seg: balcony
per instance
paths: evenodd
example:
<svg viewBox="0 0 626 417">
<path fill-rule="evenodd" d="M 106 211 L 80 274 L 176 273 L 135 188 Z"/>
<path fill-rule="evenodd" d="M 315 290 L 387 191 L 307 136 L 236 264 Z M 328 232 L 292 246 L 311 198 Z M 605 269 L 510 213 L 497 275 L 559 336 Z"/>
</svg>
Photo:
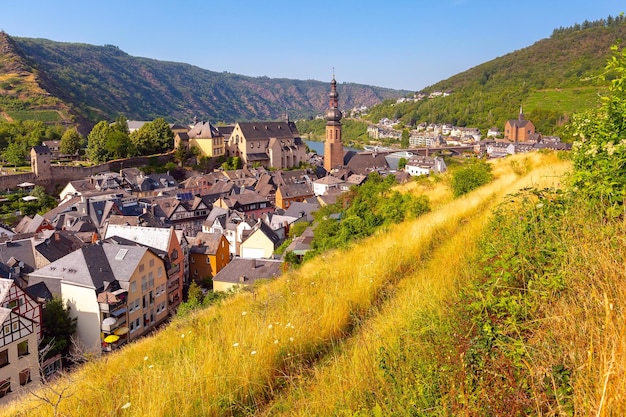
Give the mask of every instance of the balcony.
<svg viewBox="0 0 626 417">
<path fill-rule="evenodd" d="M 107 333 L 111 333 L 122 327 L 125 327 L 127 322 L 126 315 L 127 309 L 125 308 L 117 309 L 111 316 L 104 318 L 101 324 L 101 331 Z"/>
<path fill-rule="evenodd" d="M 113 314 L 115 311 L 126 308 L 127 292 L 126 290 L 121 289 L 113 292 L 108 292 L 108 291 L 98 294 L 97 300 L 99 304 L 100 310 L 102 313 Z"/>
</svg>

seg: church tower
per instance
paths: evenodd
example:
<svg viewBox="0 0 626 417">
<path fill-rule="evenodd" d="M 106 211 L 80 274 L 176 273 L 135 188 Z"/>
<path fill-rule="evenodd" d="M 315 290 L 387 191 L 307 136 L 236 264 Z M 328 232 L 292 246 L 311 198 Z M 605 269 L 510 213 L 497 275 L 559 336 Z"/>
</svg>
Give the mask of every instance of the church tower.
<svg viewBox="0 0 626 417">
<path fill-rule="evenodd" d="M 343 156 L 344 154 L 342 140 L 342 127 L 341 122 L 342 114 L 338 107 L 338 95 L 336 87 L 336 81 L 333 73 L 333 78 L 331 82 L 331 90 L 329 94 L 329 108 L 326 114 L 326 130 L 324 150 L 324 167 L 328 173 L 334 168 L 342 167 L 343 163 Z"/>
</svg>

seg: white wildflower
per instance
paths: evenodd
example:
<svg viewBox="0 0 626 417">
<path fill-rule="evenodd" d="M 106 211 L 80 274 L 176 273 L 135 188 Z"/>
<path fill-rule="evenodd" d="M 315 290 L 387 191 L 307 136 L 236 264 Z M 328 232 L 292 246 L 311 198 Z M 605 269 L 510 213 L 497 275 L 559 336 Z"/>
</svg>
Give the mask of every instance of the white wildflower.
<svg viewBox="0 0 626 417">
<path fill-rule="evenodd" d="M 234 342 L 232 346 L 234 347 L 238 347 L 239 345 L 239 343 L 235 342 L 235 344 Z"/>
<path fill-rule="evenodd" d="M 246 313 L 248 312 L 244 311 L 242 312 L 242 316 L 244 316 L 248 314 Z"/>
<path fill-rule="evenodd" d="M 255 355 L 257 352 L 255 351 L 251 351 L 251 355 Z"/>
<path fill-rule="evenodd" d="M 145 356 L 144 359 L 144 361 L 147 361 L 148 360 L 148 356 Z"/>
<path fill-rule="evenodd" d="M 127 409 L 132 405 L 130 404 L 132 403 L 128 402 L 122 406 L 121 405 L 121 409 Z"/>
<path fill-rule="evenodd" d="M 272 323 L 271 325 L 270 323 L 268 326 L 268 329 L 272 329 L 273 327 Z"/>
</svg>

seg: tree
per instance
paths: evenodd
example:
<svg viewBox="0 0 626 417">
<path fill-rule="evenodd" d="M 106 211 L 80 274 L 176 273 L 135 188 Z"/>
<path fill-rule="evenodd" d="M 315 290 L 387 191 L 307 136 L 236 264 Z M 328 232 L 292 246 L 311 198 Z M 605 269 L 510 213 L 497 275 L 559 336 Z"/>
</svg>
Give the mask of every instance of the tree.
<svg viewBox="0 0 626 417">
<path fill-rule="evenodd" d="M 70 155 L 75 155 L 82 148 L 84 140 L 75 127 L 69 129 L 65 131 L 61 138 L 59 146 L 61 154 Z"/>
<path fill-rule="evenodd" d="M 451 184 L 454 196 L 458 197 L 467 193 L 479 187 L 488 183 L 492 180 L 491 165 L 482 160 L 477 159 L 453 172 Z"/>
<path fill-rule="evenodd" d="M 402 157 L 401 157 L 398 162 L 398 169 L 404 169 L 408 161 L 406 158 Z"/>
<path fill-rule="evenodd" d="M 15 142 L 10 142 L 3 154 L 4 159 L 10 164 L 17 166 L 23 165 L 25 160 L 25 153 L 19 143 Z"/>
<path fill-rule="evenodd" d="M 108 159 L 108 151 L 106 147 L 108 136 L 111 130 L 109 123 L 105 121 L 101 121 L 94 126 L 88 135 L 87 140 L 88 141 L 86 154 L 89 160 L 95 163 L 104 162 Z"/>
<path fill-rule="evenodd" d="M 55 298 L 45 304 L 42 314 L 42 334 L 43 336 L 41 346 L 51 345 L 48 353 L 49 357 L 53 356 L 60 353 L 64 356 L 68 355 L 71 344 L 71 339 L 76 330 L 77 324 L 77 319 L 70 316 L 70 308 L 65 309 L 62 299 Z"/>
<path fill-rule="evenodd" d="M 410 144 L 409 140 L 410 136 L 409 130 L 408 129 L 404 129 L 402 130 L 401 143 L 401 148 L 405 149 L 409 148 Z"/>
<path fill-rule="evenodd" d="M 140 128 L 130 134 L 130 138 L 139 155 L 153 155 L 151 154 L 166 152 L 173 149 L 173 140 L 174 136 L 172 130 L 163 118 L 158 118 L 153 121 L 145 124 Z"/>
<path fill-rule="evenodd" d="M 105 144 L 105 148 L 107 151 L 110 158 L 118 159 L 119 158 L 125 158 L 134 154 L 134 147 L 128 135 L 122 131 L 118 129 L 111 129 L 107 136 L 107 140 Z"/>
<path fill-rule="evenodd" d="M 184 166 L 185 163 L 190 156 L 191 154 L 190 150 L 186 148 L 184 144 L 180 142 L 174 153 L 174 157 L 177 162 L 181 165 L 179 166 Z"/>
</svg>

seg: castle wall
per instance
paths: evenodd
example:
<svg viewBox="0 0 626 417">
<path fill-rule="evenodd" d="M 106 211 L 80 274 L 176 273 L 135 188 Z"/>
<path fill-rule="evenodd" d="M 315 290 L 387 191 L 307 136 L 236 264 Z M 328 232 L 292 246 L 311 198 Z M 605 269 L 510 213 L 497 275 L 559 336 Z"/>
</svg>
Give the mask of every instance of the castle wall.
<svg viewBox="0 0 626 417">
<path fill-rule="evenodd" d="M 82 179 L 104 171 L 119 171 L 124 168 L 138 167 L 150 165 L 157 166 L 162 166 L 174 159 L 172 153 L 159 155 L 137 157 L 110 161 L 99 165 L 86 167 L 63 165 L 50 165 L 49 175 L 41 175 L 37 177 L 34 172 L 28 173 L 9 175 L 0 175 L 0 190 L 7 190 L 16 189 L 18 184 L 25 182 L 30 182 L 44 187 L 47 193 L 56 194 L 61 189 L 70 181 Z M 41 170 L 39 171 L 47 174 L 47 170 Z"/>
</svg>

